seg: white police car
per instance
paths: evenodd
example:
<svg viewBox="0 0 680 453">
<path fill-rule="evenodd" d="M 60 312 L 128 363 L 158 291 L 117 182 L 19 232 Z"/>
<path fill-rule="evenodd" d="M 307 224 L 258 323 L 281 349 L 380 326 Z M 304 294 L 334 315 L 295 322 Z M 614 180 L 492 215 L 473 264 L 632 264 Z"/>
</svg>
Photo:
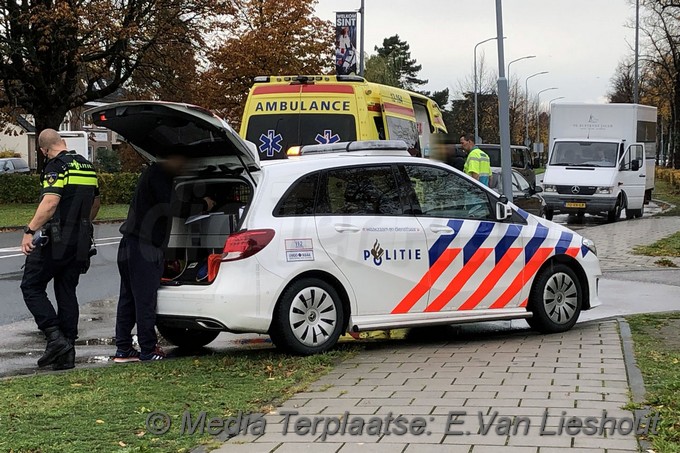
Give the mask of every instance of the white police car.
<svg viewBox="0 0 680 453">
<path fill-rule="evenodd" d="M 566 228 L 522 211 L 479 183 L 444 164 L 410 156 L 402 141 L 338 143 L 303 148 L 301 157 L 260 163 L 256 152 L 223 121 L 198 107 L 156 102 L 124 102 L 91 110 L 94 123 L 115 130 L 150 157 L 178 151 L 192 158 L 197 173 L 177 179 L 171 235 L 166 253 L 168 269 L 158 296 L 158 328 L 169 341 L 182 347 L 209 344 L 220 331 L 268 333 L 278 347 L 303 355 L 331 349 L 343 332 L 523 318 L 534 328 L 546 333 L 567 331 L 575 324 L 580 312 L 598 306 L 597 282 L 601 272 L 593 243 Z M 215 212 L 203 213 L 197 200 L 209 195 L 218 203 Z"/>
</svg>

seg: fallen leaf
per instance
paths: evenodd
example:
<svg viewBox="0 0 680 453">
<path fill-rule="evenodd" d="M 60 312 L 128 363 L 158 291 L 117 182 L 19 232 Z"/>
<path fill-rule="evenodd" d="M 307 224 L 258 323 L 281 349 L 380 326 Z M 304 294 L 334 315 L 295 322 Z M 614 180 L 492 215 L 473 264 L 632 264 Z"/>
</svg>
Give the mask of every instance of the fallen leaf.
<svg viewBox="0 0 680 453">
<path fill-rule="evenodd" d="M 118 442 L 120 443 L 118 443 L 120 447 L 125 447 L 127 446 L 124 442 L 120 441 Z"/>
<path fill-rule="evenodd" d="M 96 421 L 97 424 L 103 424 L 106 422 L 102 421 L 104 420 L 98 419 Z"/>
</svg>

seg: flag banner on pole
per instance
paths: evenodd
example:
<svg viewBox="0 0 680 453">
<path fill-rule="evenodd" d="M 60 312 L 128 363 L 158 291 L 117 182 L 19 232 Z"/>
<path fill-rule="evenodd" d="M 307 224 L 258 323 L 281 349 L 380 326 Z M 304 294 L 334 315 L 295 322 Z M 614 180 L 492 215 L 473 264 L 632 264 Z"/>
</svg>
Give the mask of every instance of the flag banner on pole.
<svg viewBox="0 0 680 453">
<path fill-rule="evenodd" d="M 358 57 L 356 45 L 357 31 L 357 12 L 336 12 L 336 75 L 356 74 Z"/>
</svg>

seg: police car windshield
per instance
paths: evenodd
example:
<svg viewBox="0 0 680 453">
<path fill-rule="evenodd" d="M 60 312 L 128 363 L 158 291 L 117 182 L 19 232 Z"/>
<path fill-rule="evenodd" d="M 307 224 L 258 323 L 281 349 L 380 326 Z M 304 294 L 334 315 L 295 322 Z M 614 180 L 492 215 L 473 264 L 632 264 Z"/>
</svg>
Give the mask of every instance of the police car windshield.
<svg viewBox="0 0 680 453">
<path fill-rule="evenodd" d="M 325 144 L 350 141 L 356 141 L 356 133 L 355 116 L 348 114 L 296 114 L 280 114 L 254 115 L 250 117 L 245 138 L 255 144 L 258 150 L 260 160 L 266 160 L 286 158 L 286 152 L 290 147 L 315 144 Z"/>
</svg>

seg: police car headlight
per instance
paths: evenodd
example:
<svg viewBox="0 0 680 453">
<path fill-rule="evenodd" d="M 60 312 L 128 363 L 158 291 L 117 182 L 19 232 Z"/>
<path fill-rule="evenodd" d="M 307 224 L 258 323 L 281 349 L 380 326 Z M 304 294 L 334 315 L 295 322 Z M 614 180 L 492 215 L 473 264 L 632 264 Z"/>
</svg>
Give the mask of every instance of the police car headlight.
<svg viewBox="0 0 680 453">
<path fill-rule="evenodd" d="M 556 186 L 554 185 L 548 184 L 544 184 L 543 187 L 543 192 L 556 192 Z"/>
<path fill-rule="evenodd" d="M 613 188 L 611 187 L 598 187 L 596 191 L 597 194 L 611 194 L 613 190 Z"/>
<path fill-rule="evenodd" d="M 585 246 L 596 256 L 597 256 L 597 250 L 595 244 L 592 240 L 585 238 L 583 238 L 582 243 Z"/>
</svg>

